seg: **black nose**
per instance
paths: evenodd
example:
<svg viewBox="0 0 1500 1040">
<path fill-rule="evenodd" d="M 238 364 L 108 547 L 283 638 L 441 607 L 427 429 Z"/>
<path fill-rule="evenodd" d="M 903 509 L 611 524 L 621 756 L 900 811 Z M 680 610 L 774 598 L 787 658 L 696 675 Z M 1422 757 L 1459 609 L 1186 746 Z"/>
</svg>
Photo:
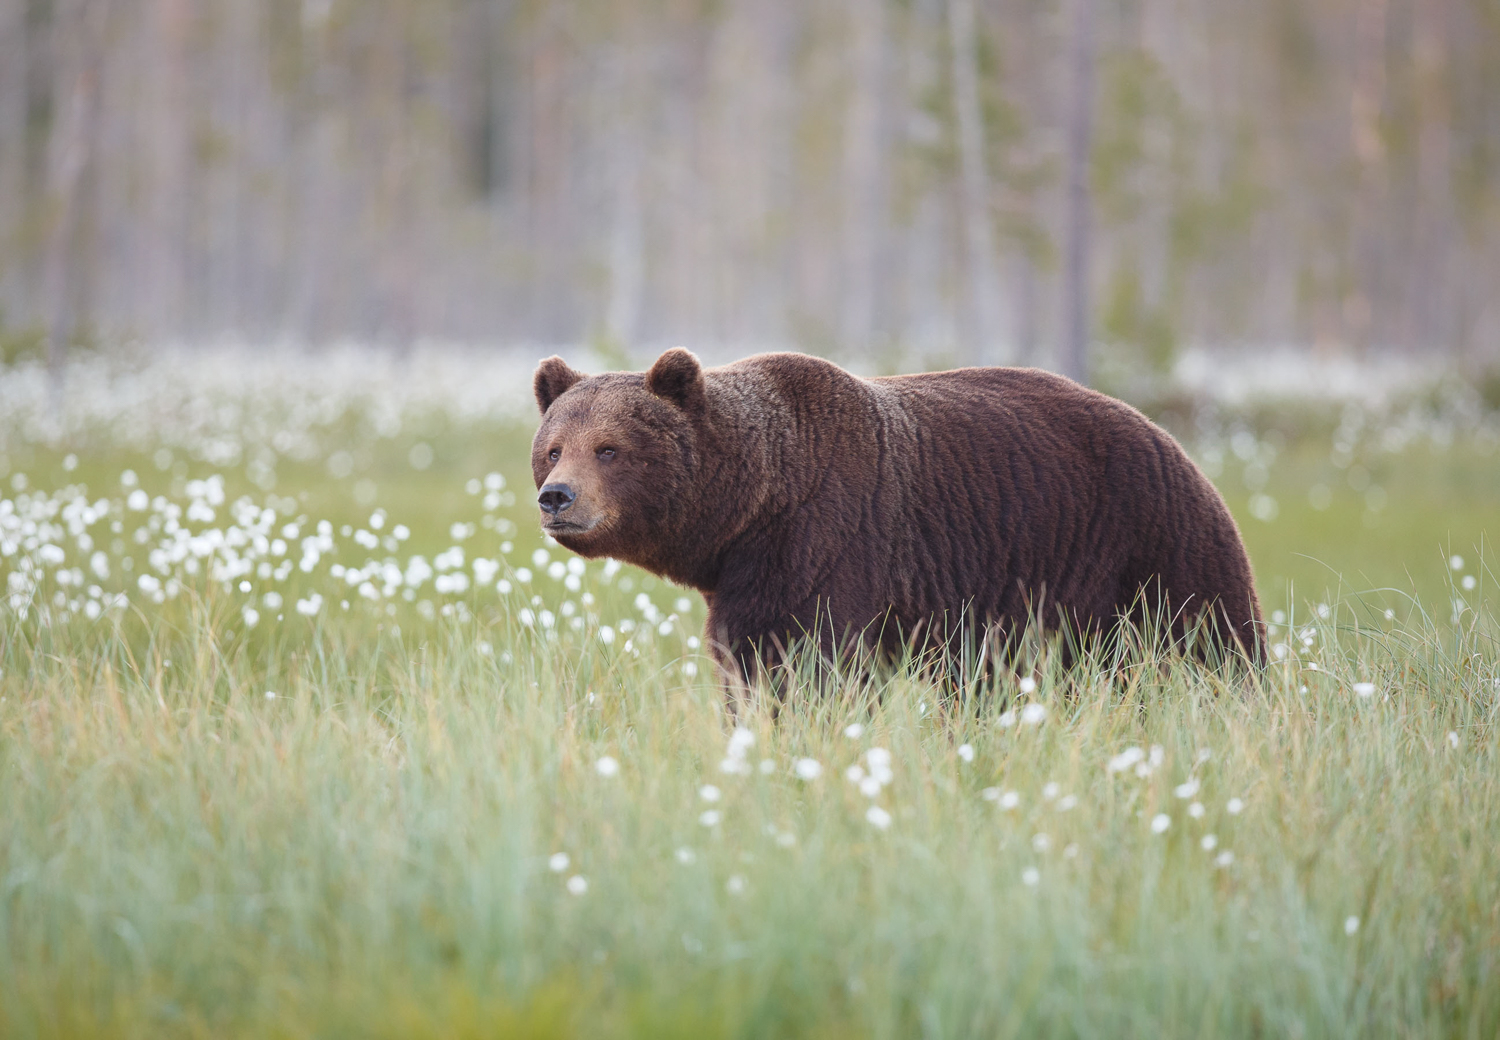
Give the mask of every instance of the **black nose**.
<svg viewBox="0 0 1500 1040">
<path fill-rule="evenodd" d="M 541 509 L 548 514 L 555 515 L 569 508 L 575 501 L 576 495 L 572 488 L 565 484 L 556 483 L 544 485 L 538 496 L 538 501 Z"/>
</svg>

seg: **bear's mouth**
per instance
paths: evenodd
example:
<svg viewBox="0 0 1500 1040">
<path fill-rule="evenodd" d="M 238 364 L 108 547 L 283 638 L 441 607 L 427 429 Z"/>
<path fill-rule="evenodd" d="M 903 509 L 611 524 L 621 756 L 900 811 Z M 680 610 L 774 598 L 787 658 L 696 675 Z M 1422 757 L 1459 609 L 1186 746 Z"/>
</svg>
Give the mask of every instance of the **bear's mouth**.
<svg viewBox="0 0 1500 1040">
<path fill-rule="evenodd" d="M 567 534 L 579 534 L 588 532 L 598 523 L 597 519 L 585 523 L 581 523 L 570 520 L 553 519 L 542 523 L 543 530 L 552 535 Z"/>
</svg>

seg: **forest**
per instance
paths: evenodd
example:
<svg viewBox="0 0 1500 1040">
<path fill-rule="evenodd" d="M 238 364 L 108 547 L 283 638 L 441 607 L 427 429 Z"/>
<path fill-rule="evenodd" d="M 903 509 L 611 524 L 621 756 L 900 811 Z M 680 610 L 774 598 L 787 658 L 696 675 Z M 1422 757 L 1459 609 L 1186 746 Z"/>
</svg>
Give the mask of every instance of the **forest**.
<svg viewBox="0 0 1500 1040">
<path fill-rule="evenodd" d="M 1391 351 L 1463 366 L 1493 364 L 1500 341 L 1500 3 L 1488 0 L 816 0 L 267 0 L 0 0 L 0 338 L 8 357 L 111 340 L 387 343 L 399 351 L 422 339 L 492 344 L 587 343 L 608 352 L 680 341 L 711 350 L 785 344 L 872 366 L 948 362 L 1037 363 L 1085 376 L 1091 364 L 1165 372 L 1188 345 L 1243 352 L 1274 346 L 1356 358 Z"/>
</svg>

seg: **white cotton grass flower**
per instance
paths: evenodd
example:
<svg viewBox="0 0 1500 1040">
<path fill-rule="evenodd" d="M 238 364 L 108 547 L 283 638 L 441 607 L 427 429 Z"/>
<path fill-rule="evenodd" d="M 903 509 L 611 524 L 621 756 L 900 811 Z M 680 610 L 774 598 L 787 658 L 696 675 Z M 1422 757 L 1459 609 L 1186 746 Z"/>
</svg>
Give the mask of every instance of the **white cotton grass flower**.
<svg viewBox="0 0 1500 1040">
<path fill-rule="evenodd" d="M 696 862 L 697 858 L 696 852 L 691 847 L 683 846 L 676 849 L 674 854 L 678 863 L 684 865 L 691 865 Z"/>
<path fill-rule="evenodd" d="M 1002 728 L 1009 728 L 1014 726 L 1017 720 L 1017 713 L 1013 710 L 1007 710 L 999 715 L 996 720 L 998 725 Z"/>
<path fill-rule="evenodd" d="M 1144 761 L 1146 757 L 1146 753 L 1141 747 L 1133 746 L 1110 758 L 1106 765 L 1107 772 L 1112 773 L 1123 772 Z"/>
<path fill-rule="evenodd" d="M 1446 738 L 1447 742 L 1451 748 L 1457 750 L 1460 746 L 1460 737 L 1456 731 L 1448 731 Z"/>
<path fill-rule="evenodd" d="M 1063 849 L 1063 854 L 1066 859 L 1076 859 L 1081 849 L 1077 843 L 1070 843 Z"/>
<path fill-rule="evenodd" d="M 1026 705 L 1020 712 L 1020 720 L 1023 724 L 1034 726 L 1043 722 L 1047 714 L 1047 708 L 1042 704 L 1033 702 Z"/>
<path fill-rule="evenodd" d="M 1058 800 L 1056 806 L 1057 811 L 1062 812 L 1066 812 L 1071 810 L 1077 806 L 1078 802 L 1078 796 L 1069 793 Z"/>
<path fill-rule="evenodd" d="M 957 747 L 957 754 L 960 759 L 965 762 L 972 762 L 975 757 L 975 751 L 972 745 L 967 743 L 963 743 Z"/>
<path fill-rule="evenodd" d="M 1056 798 L 1060 793 L 1060 785 L 1054 781 L 1049 781 L 1042 788 L 1041 795 L 1044 800 L 1050 801 Z"/>
<path fill-rule="evenodd" d="M 860 780 L 858 786 L 861 794 L 869 798 L 874 798 L 878 796 L 882 789 L 882 785 L 878 777 L 871 775 Z"/>
<path fill-rule="evenodd" d="M 716 826 L 722 821 L 722 816 L 720 812 L 716 810 L 707 810 L 699 815 L 699 822 L 702 826 L 711 828 Z"/>
<path fill-rule="evenodd" d="M 1039 832 L 1032 837 L 1032 846 L 1035 851 L 1039 852 L 1045 852 L 1049 850 L 1051 846 L 1051 841 L 1050 836 L 1043 832 Z"/>
<path fill-rule="evenodd" d="M 1001 792 L 1000 788 L 991 786 L 984 788 L 981 792 L 981 798 L 986 801 L 996 801 L 1000 798 Z"/>
<path fill-rule="evenodd" d="M 1161 834 L 1168 830 L 1171 825 L 1171 820 L 1170 816 L 1164 813 L 1158 813 L 1153 818 L 1150 825 L 1152 832 L 1156 834 Z"/>
<path fill-rule="evenodd" d="M 860 723 L 856 722 L 846 726 L 843 732 L 846 737 L 852 740 L 857 740 L 861 738 L 866 728 Z"/>
<path fill-rule="evenodd" d="M 1189 799 L 1196 795 L 1200 788 L 1199 780 L 1191 779 L 1174 787 L 1174 793 L 1177 798 L 1184 800 Z"/>
<path fill-rule="evenodd" d="M 567 870 L 571 863 L 569 855 L 565 852 L 558 852 L 551 855 L 548 860 L 548 866 L 551 871 L 555 873 L 560 873 Z"/>
<path fill-rule="evenodd" d="M 1009 790 L 1000 794 L 998 800 L 998 804 L 1001 809 L 1009 811 L 1017 807 L 1020 801 L 1020 796 L 1015 790 Z"/>
<path fill-rule="evenodd" d="M 264 695 L 266 700 L 275 700 L 278 694 L 274 691 L 266 691 Z"/>
<path fill-rule="evenodd" d="M 617 776 L 620 770 L 620 763 L 613 757 L 605 754 L 595 761 L 595 770 L 601 777 L 610 778 Z"/>
<path fill-rule="evenodd" d="M 1456 554 L 1451 556 L 1449 562 L 1450 568 L 1454 571 L 1461 571 L 1464 567 L 1464 560 L 1462 556 Z"/>
<path fill-rule="evenodd" d="M 1024 695 L 1028 695 L 1034 693 L 1037 687 L 1035 679 L 1031 676 L 1021 677 L 1018 683 L 1019 691 Z"/>
<path fill-rule="evenodd" d="M 845 771 L 844 775 L 848 781 L 857 785 L 865 778 L 865 772 L 863 767 L 856 763 L 849 766 Z"/>
<path fill-rule="evenodd" d="M 798 778 L 808 782 L 818 779 L 823 771 L 822 765 L 813 758 L 800 758 L 794 764 L 793 771 Z"/>
<path fill-rule="evenodd" d="M 566 884 L 567 891 L 574 896 L 583 896 L 588 890 L 589 884 L 586 878 L 581 875 L 575 875 L 569 878 Z"/>
<path fill-rule="evenodd" d="M 726 882 L 726 890 L 729 894 L 736 895 L 742 895 L 748 889 L 748 882 L 744 875 L 738 874 L 734 874 L 729 877 Z"/>
<path fill-rule="evenodd" d="M 1232 815 L 1237 815 L 1243 811 L 1245 804 L 1241 798 L 1237 797 L 1232 797 L 1226 804 L 1226 811 Z"/>
<path fill-rule="evenodd" d="M 1194 819 L 1200 819 L 1205 815 L 1206 811 L 1204 805 L 1200 802 L 1194 801 L 1188 807 L 1187 811 L 1189 816 Z"/>
<path fill-rule="evenodd" d="M 888 829 L 893 821 L 890 813 L 879 806 L 871 805 L 865 814 L 866 820 L 872 825 L 881 830 Z"/>
<path fill-rule="evenodd" d="M 699 797 L 703 800 L 711 803 L 719 801 L 722 796 L 722 792 L 717 786 L 710 784 L 705 784 L 699 788 Z"/>
<path fill-rule="evenodd" d="M 758 767 L 760 772 L 764 775 L 769 775 L 775 772 L 776 766 L 774 760 L 767 758 L 761 760 Z"/>
<path fill-rule="evenodd" d="M 1374 695 L 1376 688 L 1375 684 L 1370 682 L 1357 682 L 1352 685 L 1353 692 L 1358 696 L 1362 698 L 1368 698 Z"/>
<path fill-rule="evenodd" d="M 1356 934 L 1360 927 L 1361 921 L 1357 915 L 1349 915 L 1344 922 L 1344 931 L 1347 936 L 1352 936 Z"/>
<path fill-rule="evenodd" d="M 1234 854 L 1228 850 L 1224 850 L 1216 856 L 1214 862 L 1215 866 L 1222 869 L 1231 866 L 1234 860 Z"/>
<path fill-rule="evenodd" d="M 1200 840 L 1200 847 L 1205 851 L 1213 851 L 1217 846 L 1218 840 L 1216 835 L 1210 833 L 1203 836 Z"/>
<path fill-rule="evenodd" d="M 1035 887 L 1039 884 L 1041 875 L 1038 869 L 1034 867 L 1027 867 L 1022 872 L 1021 877 L 1022 883 L 1029 887 Z"/>
</svg>

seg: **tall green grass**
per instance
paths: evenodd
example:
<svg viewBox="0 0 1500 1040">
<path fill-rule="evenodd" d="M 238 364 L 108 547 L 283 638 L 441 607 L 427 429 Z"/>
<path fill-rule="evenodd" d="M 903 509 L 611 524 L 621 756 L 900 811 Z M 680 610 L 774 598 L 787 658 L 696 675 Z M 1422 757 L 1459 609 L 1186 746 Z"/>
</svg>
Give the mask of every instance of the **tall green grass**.
<svg viewBox="0 0 1500 1040">
<path fill-rule="evenodd" d="M 670 640 L 625 648 L 536 632 L 503 608 L 396 632 L 333 613 L 291 638 L 248 638 L 219 594 L 200 590 L 158 612 L 42 629 L 4 614 L 0 638 L 0 1034 L 43 1037 L 858 1036 L 1494 1036 L 1500 1033 L 1500 738 L 1500 645 L 1489 609 L 1389 623 L 1352 600 L 1293 625 L 1314 643 L 1245 684 L 1179 661 L 1042 670 L 1032 694 L 1004 673 L 985 697 L 960 703 L 915 675 L 829 675 L 792 685 L 778 718 L 761 702 L 730 721 L 708 670 L 688 678 Z M 890 751 L 890 781 L 872 798 L 844 775 L 877 747 Z M 722 771 L 736 723 L 754 736 L 738 773 Z M 1034 701 L 1046 716 L 1033 725 L 1005 712 Z M 1145 761 L 1111 773 L 1109 761 L 1134 746 Z"/>
</svg>

